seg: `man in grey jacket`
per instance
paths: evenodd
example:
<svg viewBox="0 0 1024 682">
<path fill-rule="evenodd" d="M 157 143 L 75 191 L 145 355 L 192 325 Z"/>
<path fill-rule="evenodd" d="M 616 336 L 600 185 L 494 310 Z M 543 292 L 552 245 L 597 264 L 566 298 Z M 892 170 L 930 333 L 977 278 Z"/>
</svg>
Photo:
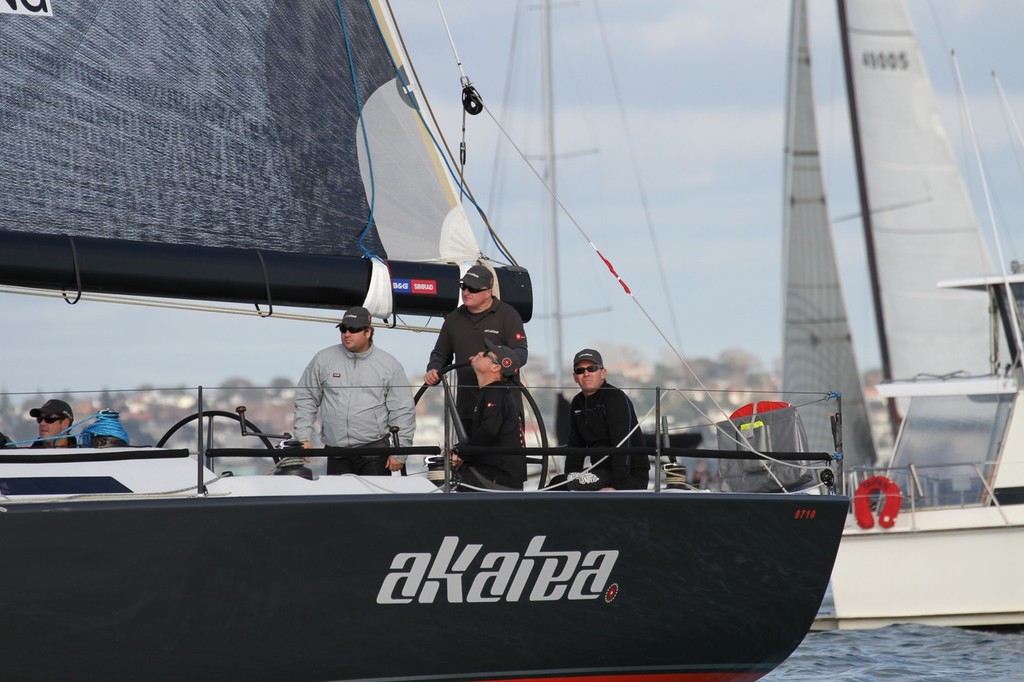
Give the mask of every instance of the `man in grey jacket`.
<svg viewBox="0 0 1024 682">
<path fill-rule="evenodd" d="M 328 451 L 327 474 L 387 475 L 402 468 L 406 457 L 385 455 L 375 456 L 346 455 L 341 448 L 360 447 L 389 447 L 391 427 L 397 427 L 400 446 L 411 446 L 415 430 L 415 408 L 411 388 L 403 367 L 394 357 L 373 345 L 373 329 L 368 311 L 360 306 L 347 311 L 338 325 L 343 343 L 323 349 L 316 354 L 304 371 L 296 391 L 294 414 L 295 438 L 303 442 L 303 447 L 310 448 L 314 420 L 319 414 L 321 425 L 321 438 Z"/>
</svg>

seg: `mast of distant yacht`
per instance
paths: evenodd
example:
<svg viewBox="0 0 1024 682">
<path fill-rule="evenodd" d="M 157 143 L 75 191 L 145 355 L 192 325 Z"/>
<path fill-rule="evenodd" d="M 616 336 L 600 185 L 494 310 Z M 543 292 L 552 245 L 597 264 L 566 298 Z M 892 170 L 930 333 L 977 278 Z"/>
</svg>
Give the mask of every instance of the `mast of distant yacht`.
<svg viewBox="0 0 1024 682">
<path fill-rule="evenodd" d="M 848 107 L 850 116 L 853 150 L 867 260 L 879 347 L 882 378 L 887 381 L 893 379 L 892 365 L 881 297 L 881 288 L 875 251 L 872 209 L 868 194 L 865 176 L 863 152 L 861 143 L 859 119 L 857 111 L 856 93 L 853 78 L 853 68 L 845 0 L 838 0 L 838 16 L 846 85 Z M 895 399 L 890 398 L 886 401 L 891 431 L 894 434 L 898 432 L 900 418 Z"/>
<path fill-rule="evenodd" d="M 555 135 L 553 79 L 552 67 L 551 0 L 542 0 L 542 55 L 543 89 L 545 116 L 545 145 L 546 171 L 549 194 L 548 198 L 550 222 L 551 270 L 551 312 L 554 340 L 553 375 L 558 378 L 562 368 L 563 346 L 559 252 L 558 230 L 557 181 L 555 151 Z"/>
</svg>

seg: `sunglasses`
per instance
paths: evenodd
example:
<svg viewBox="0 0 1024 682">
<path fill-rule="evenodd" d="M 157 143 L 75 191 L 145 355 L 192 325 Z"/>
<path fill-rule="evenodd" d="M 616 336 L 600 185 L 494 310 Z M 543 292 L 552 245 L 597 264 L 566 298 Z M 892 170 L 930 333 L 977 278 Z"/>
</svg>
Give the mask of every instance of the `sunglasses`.
<svg viewBox="0 0 1024 682">
<path fill-rule="evenodd" d="M 471 293 L 480 293 L 489 289 L 487 288 L 474 288 L 469 286 L 465 284 L 461 284 L 461 291 L 467 291 Z"/>
<path fill-rule="evenodd" d="M 37 423 L 41 423 L 45 421 L 46 423 L 51 424 L 62 420 L 66 418 L 66 417 L 58 415 L 48 415 L 42 416 L 36 418 Z"/>
<path fill-rule="evenodd" d="M 368 327 L 351 327 L 342 325 L 340 328 L 343 333 L 350 333 L 355 334 L 364 332 Z"/>
<path fill-rule="evenodd" d="M 585 373 L 594 373 L 604 368 L 599 365 L 589 365 L 591 366 L 573 368 L 575 369 L 573 371 L 575 375 L 581 375 Z"/>
</svg>

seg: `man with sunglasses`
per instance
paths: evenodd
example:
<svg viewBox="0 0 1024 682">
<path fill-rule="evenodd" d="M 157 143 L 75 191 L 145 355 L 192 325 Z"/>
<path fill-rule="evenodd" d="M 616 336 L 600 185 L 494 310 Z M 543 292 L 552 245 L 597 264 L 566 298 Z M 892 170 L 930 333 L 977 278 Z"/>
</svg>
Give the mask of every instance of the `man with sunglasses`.
<svg viewBox="0 0 1024 682">
<path fill-rule="evenodd" d="M 439 370 L 453 362 L 465 363 L 485 349 L 485 339 L 508 348 L 515 355 L 517 367 L 525 366 L 528 358 L 528 346 L 522 318 L 516 310 L 493 296 L 494 275 L 485 265 L 478 264 L 469 268 L 460 282 L 463 304 L 445 318 L 430 356 L 424 378 L 425 384 L 434 385 L 440 381 Z M 467 365 L 456 370 L 458 390 L 456 405 L 457 413 L 467 435 L 471 434 L 474 410 L 481 394 L 473 368 Z M 519 385 L 518 375 L 511 378 L 512 384 Z M 516 395 L 517 404 L 521 406 L 521 396 Z"/>
<path fill-rule="evenodd" d="M 402 468 L 406 456 L 381 455 L 377 456 L 348 455 L 340 448 L 361 447 L 389 447 L 391 438 L 390 429 L 397 426 L 399 446 L 411 446 L 415 430 L 415 406 L 407 374 L 397 359 L 373 345 L 373 329 L 369 312 L 362 306 L 347 311 L 338 325 L 342 343 L 325 349 L 316 354 L 303 373 L 296 391 L 294 414 L 294 437 L 310 449 L 314 419 L 319 415 L 321 424 L 321 439 L 328 451 L 327 474 L 387 475 Z"/>
<path fill-rule="evenodd" d="M 606 381 L 607 372 L 600 353 L 593 349 L 583 349 L 574 356 L 573 375 L 581 390 L 571 401 L 568 446 L 576 448 L 603 447 L 636 447 L 645 445 L 643 435 L 639 428 L 634 406 L 624 392 Z M 624 454 L 605 457 L 589 457 L 593 466 L 588 472 L 591 476 L 583 475 L 585 455 L 567 455 L 564 463 L 569 490 L 645 490 L 648 485 L 650 466 L 649 457 Z"/>
<path fill-rule="evenodd" d="M 74 420 L 72 408 L 67 402 L 56 399 L 49 399 L 40 407 L 30 409 L 29 417 L 36 419 L 38 424 L 39 438 L 32 444 L 31 448 L 73 448 L 77 446 L 76 437 L 69 436 L 65 433 L 71 426 Z"/>
</svg>

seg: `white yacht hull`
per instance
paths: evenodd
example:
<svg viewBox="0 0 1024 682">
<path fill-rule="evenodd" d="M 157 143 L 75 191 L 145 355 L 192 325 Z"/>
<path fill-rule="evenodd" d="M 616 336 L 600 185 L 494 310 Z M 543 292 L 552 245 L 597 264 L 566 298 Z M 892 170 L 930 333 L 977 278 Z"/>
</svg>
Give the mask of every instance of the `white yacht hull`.
<svg viewBox="0 0 1024 682">
<path fill-rule="evenodd" d="M 835 614 L 818 616 L 813 629 L 852 629 L 882 627 L 896 623 L 959 626 L 991 626 L 1024 624 L 1024 587 L 1021 583 L 1021 568 L 1024 564 L 1024 505 L 922 510 L 900 513 L 893 528 L 860 529 L 852 515 L 848 519 L 831 580 Z"/>
</svg>

